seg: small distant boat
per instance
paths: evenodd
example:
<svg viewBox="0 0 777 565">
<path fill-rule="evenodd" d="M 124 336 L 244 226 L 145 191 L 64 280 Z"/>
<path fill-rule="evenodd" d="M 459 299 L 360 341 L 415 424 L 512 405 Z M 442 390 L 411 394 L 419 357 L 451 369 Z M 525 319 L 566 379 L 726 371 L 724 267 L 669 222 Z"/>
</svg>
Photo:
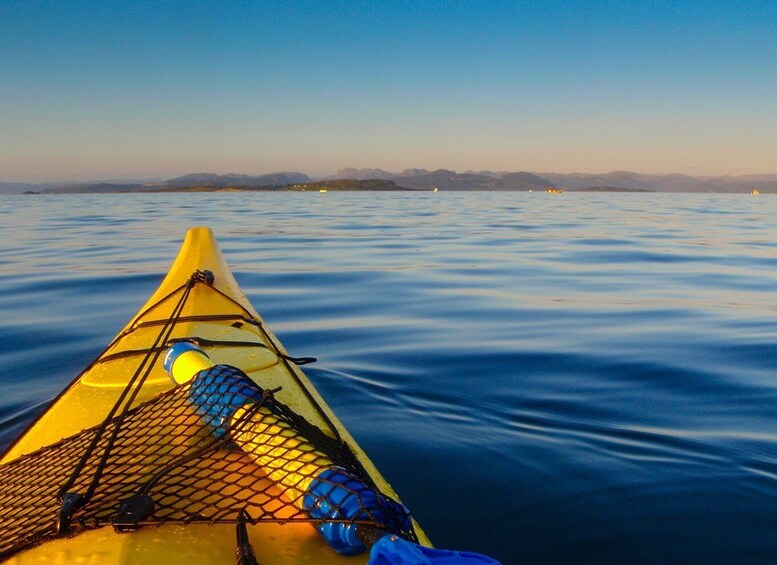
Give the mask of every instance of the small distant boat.
<svg viewBox="0 0 777 565">
<path fill-rule="evenodd" d="M 554 187 L 550 187 L 549 186 L 545 192 L 549 194 L 559 194 L 563 193 L 563 190 L 559 188 Z"/>
<path fill-rule="evenodd" d="M 327 191 L 327 189 L 320 189 L 319 192 L 322 193 L 326 193 Z"/>
<path fill-rule="evenodd" d="M 433 187 L 433 192 L 437 192 L 438 190 L 438 188 L 437 187 Z"/>
<path fill-rule="evenodd" d="M 752 190 L 752 195 L 759 195 L 760 193 L 758 188 L 756 188 Z"/>
</svg>

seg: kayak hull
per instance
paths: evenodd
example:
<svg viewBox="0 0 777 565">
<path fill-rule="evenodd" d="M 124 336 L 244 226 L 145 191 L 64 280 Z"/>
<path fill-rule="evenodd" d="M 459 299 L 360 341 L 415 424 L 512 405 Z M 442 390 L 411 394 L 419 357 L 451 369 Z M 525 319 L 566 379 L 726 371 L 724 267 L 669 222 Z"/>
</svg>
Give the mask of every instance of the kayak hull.
<svg viewBox="0 0 777 565">
<path fill-rule="evenodd" d="M 101 423 L 116 401 L 148 349 L 153 346 L 161 324 L 172 315 L 176 304 L 176 293 L 195 271 L 211 271 L 214 275 L 213 290 L 199 285 L 194 287 L 173 329 L 172 338 L 196 337 L 215 345 L 203 347 L 214 362 L 235 365 L 265 389 L 282 388 L 275 394 L 279 400 L 332 437 L 340 437 L 350 448 L 361 465 L 382 492 L 398 500 L 396 494 L 299 368 L 283 358 L 288 355 L 278 340 L 266 327 L 236 282 L 218 247 L 212 232 L 206 227 L 190 229 L 180 252 L 159 288 L 101 355 L 54 400 L 51 405 L 4 454 L 0 463 L 6 463 Z M 169 525 L 143 528 L 134 533 L 116 534 L 111 526 L 83 532 L 73 537 L 56 539 L 15 554 L 8 563 L 177 563 L 198 564 L 235 563 L 235 526 L 228 524 Z M 293 522 L 282 524 L 267 522 L 248 526 L 248 532 L 259 562 L 265 565 L 303 563 L 333 564 L 366 562 L 369 556 L 343 557 L 332 551 L 309 523 Z M 175 386 L 164 371 L 161 358 L 155 363 L 133 406 L 152 399 Z M 422 544 L 429 545 L 429 541 L 416 523 L 416 532 Z M 224 344 L 256 342 L 260 347 L 230 346 Z"/>
</svg>

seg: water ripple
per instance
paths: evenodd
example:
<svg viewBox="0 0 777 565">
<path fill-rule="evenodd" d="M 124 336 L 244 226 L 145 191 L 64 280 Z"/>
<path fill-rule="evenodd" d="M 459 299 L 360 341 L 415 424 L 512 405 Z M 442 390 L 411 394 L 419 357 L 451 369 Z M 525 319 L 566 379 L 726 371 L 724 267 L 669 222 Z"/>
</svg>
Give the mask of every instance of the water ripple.
<svg viewBox="0 0 777 565">
<path fill-rule="evenodd" d="M 486 551 L 506 563 L 777 563 L 777 379 L 777 298 L 777 198 L 734 195 L 568 194 L 552 198 L 539 193 L 309 194 L 256 194 L 0 196 L 0 387 L 0 443 L 7 444 L 91 360 L 154 290 L 190 225 L 211 225 L 241 286 L 292 354 L 319 357 L 309 376 L 438 545 Z"/>
</svg>

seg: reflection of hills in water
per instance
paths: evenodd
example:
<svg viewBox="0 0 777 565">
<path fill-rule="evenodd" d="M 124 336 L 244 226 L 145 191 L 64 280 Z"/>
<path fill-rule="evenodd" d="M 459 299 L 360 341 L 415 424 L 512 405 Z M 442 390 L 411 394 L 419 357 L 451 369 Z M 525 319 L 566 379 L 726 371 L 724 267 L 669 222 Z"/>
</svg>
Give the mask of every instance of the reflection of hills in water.
<svg viewBox="0 0 777 565">
<path fill-rule="evenodd" d="M 604 174 L 468 171 L 461 173 L 445 169 L 433 171 L 422 169 L 408 169 L 396 174 L 380 169 L 363 169 L 347 168 L 328 178 L 314 179 L 301 172 L 281 172 L 262 175 L 196 173 L 165 180 L 146 181 L 124 180 L 72 183 L 0 183 L 0 193 L 42 192 L 47 193 L 97 193 L 163 191 L 270 190 L 349 190 L 376 191 L 405 190 L 478 191 L 546 191 L 547 187 L 569 191 L 606 192 L 713 192 L 754 193 L 754 186 L 761 193 L 777 193 L 777 174 L 704 177 L 695 177 L 681 174 L 649 175 L 624 171 L 616 171 Z"/>
</svg>

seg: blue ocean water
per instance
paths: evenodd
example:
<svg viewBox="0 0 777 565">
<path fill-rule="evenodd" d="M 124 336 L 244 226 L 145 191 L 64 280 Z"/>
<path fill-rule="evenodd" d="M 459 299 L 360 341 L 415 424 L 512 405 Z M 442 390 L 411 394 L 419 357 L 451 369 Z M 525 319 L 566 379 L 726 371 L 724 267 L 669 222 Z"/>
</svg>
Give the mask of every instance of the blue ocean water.
<svg viewBox="0 0 777 565">
<path fill-rule="evenodd" d="M 437 546 L 486 552 L 506 563 L 777 563 L 777 221 L 777 199 L 764 195 L 565 194 L 517 193 L 331 193 L 0 196 L 0 444 L 7 445 L 102 348 L 139 308 L 167 271 L 189 226 L 210 225 L 244 291 L 292 355 L 315 355 L 320 361 L 305 371 L 401 496 Z"/>
</svg>

